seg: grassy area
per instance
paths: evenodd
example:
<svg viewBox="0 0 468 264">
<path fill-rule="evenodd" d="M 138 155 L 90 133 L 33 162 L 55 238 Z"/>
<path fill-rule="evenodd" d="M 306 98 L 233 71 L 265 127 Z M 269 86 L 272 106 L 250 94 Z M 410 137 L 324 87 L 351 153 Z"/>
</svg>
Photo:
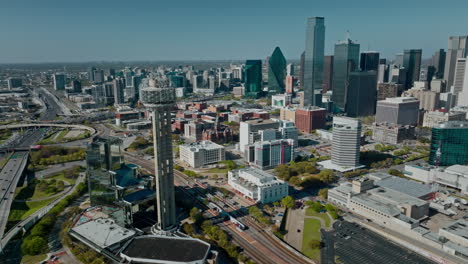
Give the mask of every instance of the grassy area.
<svg viewBox="0 0 468 264">
<path fill-rule="evenodd" d="M 27 202 L 13 202 L 12 205 L 8 219 L 7 230 L 13 226 L 18 222 L 25 219 L 26 218 L 38 210 L 45 206 L 57 198 L 51 198 L 46 200 Z"/>
<path fill-rule="evenodd" d="M 318 261 L 320 258 L 320 249 L 314 249 L 310 247 L 309 243 L 313 240 L 320 240 L 320 231 L 321 225 L 320 221 L 316 219 L 311 219 L 309 218 L 304 220 L 303 240 L 302 243 L 302 253 L 313 260 Z"/>
<path fill-rule="evenodd" d="M 38 255 L 32 256 L 26 255 L 22 257 L 21 262 L 23 264 L 35 264 L 39 263 L 44 260 L 46 260 L 47 256 L 46 254 L 40 254 L 42 255 Z"/>
<path fill-rule="evenodd" d="M 312 208 L 307 208 L 306 211 L 306 216 L 311 216 L 318 217 L 324 220 L 326 227 L 330 227 L 331 223 L 331 220 L 329 216 L 325 213 L 318 213 L 312 210 Z"/>
</svg>

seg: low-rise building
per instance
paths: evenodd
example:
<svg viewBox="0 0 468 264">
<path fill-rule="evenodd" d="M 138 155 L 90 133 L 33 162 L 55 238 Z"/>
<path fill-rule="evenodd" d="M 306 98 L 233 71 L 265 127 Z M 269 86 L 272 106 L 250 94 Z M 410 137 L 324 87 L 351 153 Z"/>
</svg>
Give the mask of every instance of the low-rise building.
<svg viewBox="0 0 468 264">
<path fill-rule="evenodd" d="M 460 165 L 453 165 L 445 168 L 433 166 L 406 165 L 405 165 L 404 171 L 403 172 L 405 176 L 413 179 L 427 183 L 436 183 L 441 185 L 446 186 L 460 190 L 462 194 L 468 194 L 468 166 Z"/>
<path fill-rule="evenodd" d="M 466 114 L 462 112 L 454 112 L 450 111 L 450 112 L 444 109 L 439 109 L 435 111 L 429 111 L 424 114 L 424 118 L 423 125 L 425 127 L 429 127 L 431 128 L 443 123 L 450 121 L 464 121 L 466 117 Z"/>
<path fill-rule="evenodd" d="M 254 143 L 246 146 L 246 148 L 244 156 L 246 160 L 252 166 L 264 170 L 272 169 L 277 166 L 281 164 L 286 164 L 294 160 L 294 148 L 295 144 L 294 140 L 290 139 L 277 139 L 279 140 L 259 141 Z"/>
<path fill-rule="evenodd" d="M 314 130 L 318 129 L 322 129 L 325 127 L 326 119 L 326 113 L 327 113 L 326 109 L 317 107 L 309 107 L 305 108 L 300 108 L 296 110 L 295 124 L 298 130 L 304 133 L 310 133 Z"/>
<path fill-rule="evenodd" d="M 255 168 L 246 167 L 238 170 L 228 171 L 228 184 L 244 196 L 256 202 L 263 203 L 269 203 L 277 201 L 288 195 L 288 184 L 281 180 L 279 180 L 271 174 Z"/>
<path fill-rule="evenodd" d="M 292 95 L 290 94 L 277 94 L 271 96 L 272 103 L 272 107 L 277 108 L 281 108 L 289 105 L 290 103 L 291 105 Z"/>
<path fill-rule="evenodd" d="M 225 160 L 225 148 L 222 146 L 217 144 L 210 141 L 201 141 L 197 142 L 185 144 L 179 146 L 180 152 L 180 159 L 185 162 L 187 162 L 190 166 L 194 168 L 198 168 L 203 166 Z"/>
<path fill-rule="evenodd" d="M 381 143 L 392 144 L 398 144 L 406 140 L 410 140 L 415 138 L 415 127 L 408 125 L 404 126 L 392 124 L 382 123 L 384 124 L 378 124 L 374 123 L 373 128 L 372 138 L 376 141 Z"/>
</svg>

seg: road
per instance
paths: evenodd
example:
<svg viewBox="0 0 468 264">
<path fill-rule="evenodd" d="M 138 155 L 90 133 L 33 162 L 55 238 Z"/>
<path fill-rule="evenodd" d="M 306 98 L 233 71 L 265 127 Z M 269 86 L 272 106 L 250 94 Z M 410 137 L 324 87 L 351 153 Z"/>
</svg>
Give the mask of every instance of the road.
<svg viewBox="0 0 468 264">
<path fill-rule="evenodd" d="M 0 238 L 2 238 L 4 234 L 5 230 L 7 224 L 11 206 L 14 199 L 15 190 L 19 180 L 26 166 L 28 157 L 28 152 L 26 151 L 14 153 L 9 160 L 0 173 L 0 214 Z"/>
<path fill-rule="evenodd" d="M 71 168 L 75 166 L 85 166 L 86 164 L 87 163 L 83 160 L 84 161 L 76 161 L 64 163 L 56 165 L 53 165 L 53 166 L 43 170 L 35 172 L 35 177 L 38 178 L 42 178 L 45 176 L 54 174 L 67 169 Z"/>
<path fill-rule="evenodd" d="M 239 219 L 246 224 L 249 228 L 243 232 L 236 231 L 236 228 L 231 228 L 224 223 L 220 223 L 220 227 L 229 233 L 233 238 L 234 242 L 243 248 L 249 257 L 251 257 L 259 263 L 276 263 L 280 264 L 309 263 L 314 263 L 298 255 L 298 253 L 292 251 L 285 247 L 268 233 L 261 227 L 253 221 L 248 216 L 244 216 Z M 126 153 L 125 157 L 127 161 L 131 162 L 138 165 L 151 172 L 154 172 L 154 163 L 136 156 Z M 195 184 L 192 179 L 187 177 L 178 171 L 174 170 L 174 174 L 175 184 L 191 181 Z M 227 201 L 224 201 L 228 206 L 233 207 L 233 205 L 227 203 Z M 235 207 L 231 209 L 237 210 Z"/>
</svg>

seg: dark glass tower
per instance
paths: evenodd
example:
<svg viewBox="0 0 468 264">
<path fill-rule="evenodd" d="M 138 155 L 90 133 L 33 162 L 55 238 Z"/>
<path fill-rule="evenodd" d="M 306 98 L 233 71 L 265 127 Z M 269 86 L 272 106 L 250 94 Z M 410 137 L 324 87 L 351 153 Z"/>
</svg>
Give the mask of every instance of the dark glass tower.
<svg viewBox="0 0 468 264">
<path fill-rule="evenodd" d="M 403 66 L 406 70 L 406 78 L 405 89 L 407 89 L 411 88 L 414 82 L 419 80 L 421 64 L 422 49 L 410 49 L 408 50 L 404 50 L 403 59 Z"/>
<path fill-rule="evenodd" d="M 363 71 L 378 71 L 379 59 L 379 52 L 373 51 L 364 51 L 366 52 L 362 52 L 360 58 L 360 69 Z"/>
<path fill-rule="evenodd" d="M 439 166 L 449 166 L 457 164 L 464 165 L 468 164 L 468 121 L 450 121 L 432 128 L 432 135 L 430 149 L 429 164 Z"/>
<path fill-rule="evenodd" d="M 324 56 L 324 62 L 323 81 L 323 92 L 331 91 L 333 88 L 333 82 L 332 84 L 333 76 L 333 60 L 334 56 L 332 55 L 328 55 L 330 56 Z"/>
<path fill-rule="evenodd" d="M 299 78 L 300 86 L 303 90 L 304 86 L 304 76 L 305 60 L 305 51 L 301 53 L 300 60 L 300 74 Z"/>
<path fill-rule="evenodd" d="M 325 34 L 324 17 L 312 17 L 307 20 L 304 69 L 304 82 L 303 86 L 304 94 L 304 106 L 321 106 L 321 93 L 323 89 L 323 78 L 324 56 L 324 48 Z"/>
<path fill-rule="evenodd" d="M 286 64 L 286 60 L 284 56 L 279 47 L 276 47 L 272 54 L 269 58 L 268 69 L 268 90 L 270 94 L 285 93 Z"/>
<path fill-rule="evenodd" d="M 349 38 L 344 41 L 335 44 L 334 58 L 333 79 L 333 90 L 332 99 L 335 105 L 342 110 L 344 110 L 346 103 L 346 97 L 348 82 L 348 77 L 349 73 L 357 70 L 359 66 L 359 55 L 360 45 L 354 42 Z"/>
<path fill-rule="evenodd" d="M 377 71 L 362 71 L 360 72 L 351 72 L 348 77 L 349 83 L 347 94 L 346 103 L 346 110 L 347 116 L 351 117 L 370 116 L 375 114 L 376 105 L 377 97 Z"/>
<path fill-rule="evenodd" d="M 252 98 L 257 98 L 261 95 L 262 91 L 262 61 L 260 60 L 248 60 L 246 61 L 245 70 L 245 96 Z"/>
</svg>

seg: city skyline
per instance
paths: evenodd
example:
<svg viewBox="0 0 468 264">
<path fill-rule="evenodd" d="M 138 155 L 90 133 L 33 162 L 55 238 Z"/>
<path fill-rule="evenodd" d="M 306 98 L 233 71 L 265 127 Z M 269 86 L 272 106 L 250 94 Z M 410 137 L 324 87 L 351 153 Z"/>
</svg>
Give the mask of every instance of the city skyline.
<svg viewBox="0 0 468 264">
<path fill-rule="evenodd" d="M 325 42 L 325 55 L 332 54 L 334 43 L 344 39 L 347 30 L 351 31 L 351 37 L 361 44 L 362 50 L 377 50 L 386 58 L 392 59 L 396 53 L 402 53 L 404 49 L 423 49 L 423 58 L 430 58 L 437 49 L 447 49 L 447 38 L 452 35 L 463 35 L 464 26 L 468 21 L 462 9 L 450 8 L 463 1 L 453 0 L 441 6 L 435 1 L 425 1 L 423 5 L 411 2 L 374 3 L 367 1 L 349 3 L 341 1 L 330 3 L 311 3 L 299 1 L 293 5 L 279 3 L 272 6 L 262 1 L 247 4 L 243 1 L 232 3 L 218 3 L 214 1 L 199 3 L 184 2 L 176 7 L 167 4 L 145 2 L 138 6 L 130 6 L 119 1 L 95 3 L 89 6 L 85 0 L 75 3 L 47 1 L 40 4 L 30 1 L 17 1 L 0 6 L 0 33 L 5 36 L 0 53 L 0 63 L 75 62 L 102 61 L 225 60 L 263 59 L 279 46 L 288 60 L 297 60 L 304 49 L 304 30 L 308 17 L 323 16 L 327 21 L 327 32 Z M 447 13 L 450 9 L 450 16 L 443 20 L 428 20 L 427 18 Z M 339 2 L 340 9 L 335 8 Z"/>
</svg>

